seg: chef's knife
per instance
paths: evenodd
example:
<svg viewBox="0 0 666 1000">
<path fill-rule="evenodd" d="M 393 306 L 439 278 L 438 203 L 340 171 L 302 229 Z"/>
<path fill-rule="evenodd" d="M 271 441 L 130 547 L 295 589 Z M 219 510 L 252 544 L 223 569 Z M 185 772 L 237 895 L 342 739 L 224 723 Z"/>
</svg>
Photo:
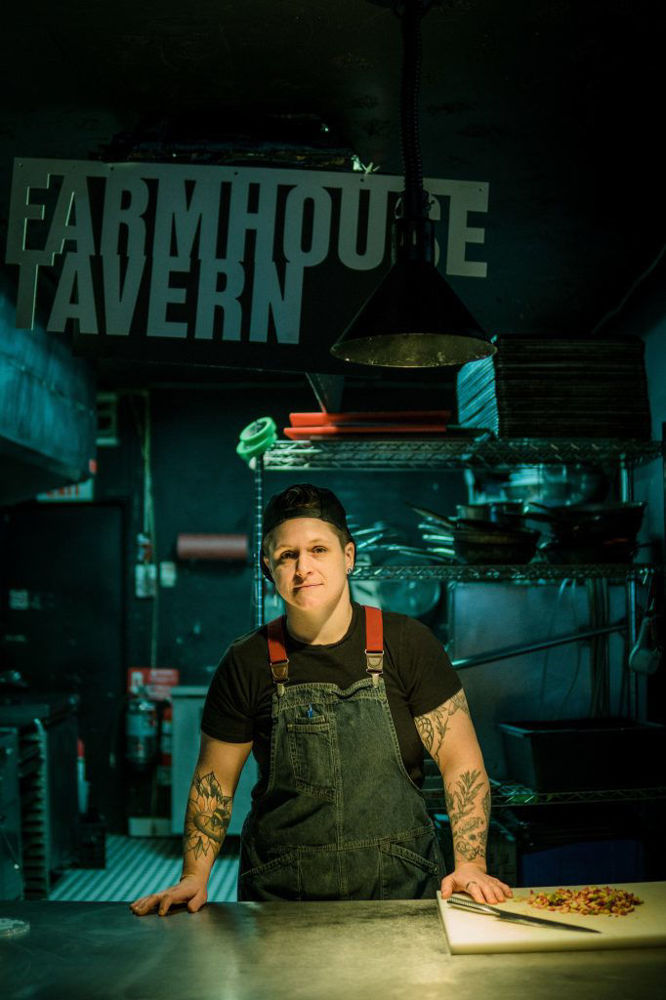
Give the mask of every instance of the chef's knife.
<svg viewBox="0 0 666 1000">
<path fill-rule="evenodd" d="M 470 899 L 452 896 L 447 901 L 448 905 L 472 912 L 494 916 L 508 921 L 528 924 L 532 925 L 594 933 L 601 933 L 597 929 L 551 920 L 523 915 L 499 909 L 489 904 L 482 904 Z"/>
</svg>

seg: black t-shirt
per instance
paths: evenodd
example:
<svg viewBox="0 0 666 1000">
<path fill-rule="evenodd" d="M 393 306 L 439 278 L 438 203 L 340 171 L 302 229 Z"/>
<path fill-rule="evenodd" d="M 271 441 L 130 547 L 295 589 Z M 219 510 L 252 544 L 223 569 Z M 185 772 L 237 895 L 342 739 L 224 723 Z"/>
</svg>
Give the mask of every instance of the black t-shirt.
<svg viewBox="0 0 666 1000">
<path fill-rule="evenodd" d="M 428 713 L 458 692 L 462 685 L 441 643 L 424 624 L 403 614 L 384 611 L 384 678 L 388 700 L 406 770 L 418 787 L 422 786 L 424 748 L 412 718 Z M 268 657 L 267 630 L 264 626 L 236 639 L 226 651 L 211 682 L 204 708 L 201 727 L 205 735 L 228 742 L 254 742 L 253 751 L 261 775 L 254 795 L 261 795 L 267 782 L 271 729 L 271 705 L 274 689 Z M 349 629 L 341 640 L 330 645 L 307 644 L 294 639 L 287 630 L 285 638 L 289 665 L 289 684 L 310 683 L 335 683 L 343 690 L 366 676 L 365 637 L 365 616 L 361 605 L 352 602 L 353 614 Z"/>
</svg>

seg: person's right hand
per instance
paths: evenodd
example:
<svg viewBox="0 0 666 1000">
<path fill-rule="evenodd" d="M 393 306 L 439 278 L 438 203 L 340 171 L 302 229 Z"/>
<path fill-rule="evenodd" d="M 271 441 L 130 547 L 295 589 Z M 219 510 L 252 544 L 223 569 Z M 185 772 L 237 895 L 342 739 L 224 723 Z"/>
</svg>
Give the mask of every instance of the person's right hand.
<svg viewBox="0 0 666 1000">
<path fill-rule="evenodd" d="M 167 914 L 171 906 L 187 904 L 187 910 L 193 913 L 198 911 L 207 901 L 207 893 L 206 884 L 199 881 L 192 875 L 183 877 L 179 883 L 159 892 L 139 898 L 130 904 L 130 909 L 137 915 L 145 915 L 156 910 L 161 917 Z"/>
</svg>

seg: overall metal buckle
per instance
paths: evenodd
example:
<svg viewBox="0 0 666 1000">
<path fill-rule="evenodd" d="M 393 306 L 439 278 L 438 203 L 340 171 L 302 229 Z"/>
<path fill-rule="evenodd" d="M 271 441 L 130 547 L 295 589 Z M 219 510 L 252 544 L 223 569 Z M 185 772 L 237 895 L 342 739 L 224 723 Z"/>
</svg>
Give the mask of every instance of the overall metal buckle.
<svg viewBox="0 0 666 1000">
<path fill-rule="evenodd" d="M 285 685 L 288 681 L 288 660 L 278 661 L 270 664 L 271 671 L 274 683 L 277 685 L 277 693 L 280 698 L 283 695 L 285 690 Z"/>
<path fill-rule="evenodd" d="M 379 651 L 371 651 L 366 649 L 365 652 L 367 665 L 365 670 L 372 676 L 373 685 L 377 687 L 379 679 L 383 673 L 383 660 L 384 654 L 383 650 Z"/>
</svg>

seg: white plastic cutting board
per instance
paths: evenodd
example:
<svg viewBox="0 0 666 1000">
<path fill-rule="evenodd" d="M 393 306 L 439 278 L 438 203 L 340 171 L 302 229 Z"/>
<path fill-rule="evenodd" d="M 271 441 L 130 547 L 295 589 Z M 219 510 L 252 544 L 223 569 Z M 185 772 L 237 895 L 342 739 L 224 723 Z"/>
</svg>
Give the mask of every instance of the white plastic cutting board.
<svg viewBox="0 0 666 1000">
<path fill-rule="evenodd" d="M 540 910 L 522 901 L 529 893 L 530 887 L 513 889 L 515 899 L 496 905 L 501 909 L 560 922 L 575 924 L 600 930 L 600 934 L 587 934 L 574 931 L 534 927 L 523 924 L 513 924 L 492 916 L 467 912 L 451 906 L 437 894 L 439 908 L 450 950 L 454 954 L 582 950 L 614 948 L 655 947 L 666 945 L 666 881 L 635 883 L 615 883 L 613 887 L 630 891 L 644 901 L 630 913 L 622 917 L 584 916 Z M 533 887 L 535 892 L 555 890 L 558 886 L 545 887 Z M 459 894 L 469 900 L 467 894 Z"/>
</svg>

